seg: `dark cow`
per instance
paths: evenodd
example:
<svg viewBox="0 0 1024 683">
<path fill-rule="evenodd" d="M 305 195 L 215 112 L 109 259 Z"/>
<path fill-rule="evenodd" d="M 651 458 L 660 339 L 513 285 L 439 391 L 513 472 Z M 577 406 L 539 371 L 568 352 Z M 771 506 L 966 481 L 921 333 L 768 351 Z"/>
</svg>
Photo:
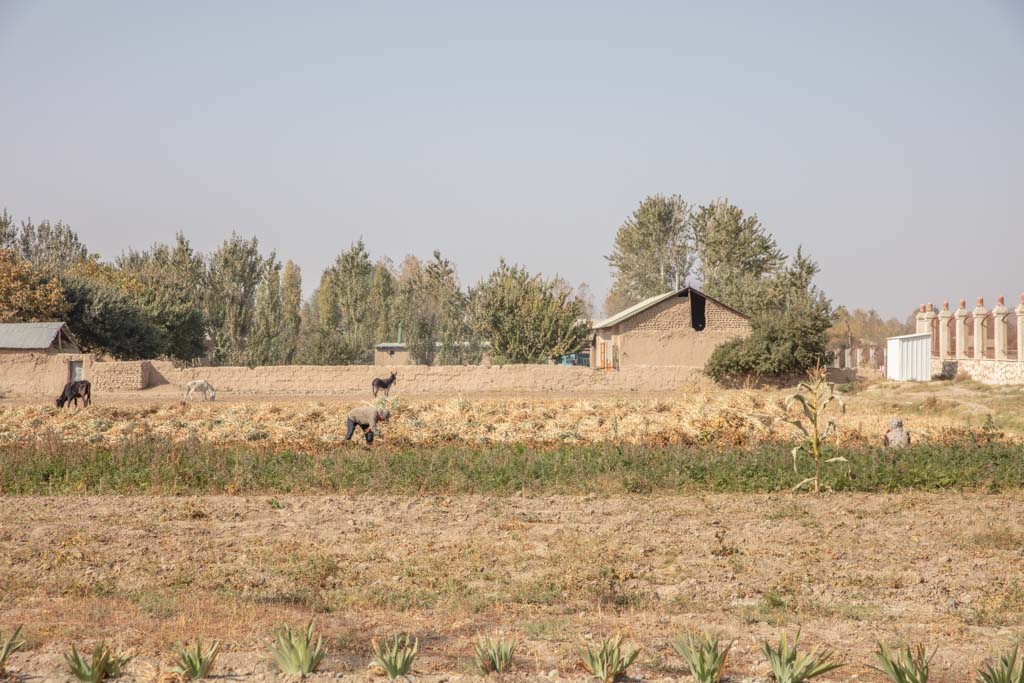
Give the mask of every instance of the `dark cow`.
<svg viewBox="0 0 1024 683">
<path fill-rule="evenodd" d="M 82 397 L 85 408 L 89 406 L 91 402 L 91 385 L 89 381 L 85 380 L 80 380 L 66 384 L 60 397 L 56 398 L 56 405 L 59 409 L 64 407 L 64 405 L 73 402 L 76 408 L 78 407 L 78 399 Z"/>
<path fill-rule="evenodd" d="M 372 392 L 374 397 L 376 397 L 379 391 L 383 390 L 385 398 L 389 395 L 390 387 L 396 382 L 397 374 L 396 372 L 392 372 L 390 376 L 386 379 L 375 378 L 372 383 Z"/>
</svg>

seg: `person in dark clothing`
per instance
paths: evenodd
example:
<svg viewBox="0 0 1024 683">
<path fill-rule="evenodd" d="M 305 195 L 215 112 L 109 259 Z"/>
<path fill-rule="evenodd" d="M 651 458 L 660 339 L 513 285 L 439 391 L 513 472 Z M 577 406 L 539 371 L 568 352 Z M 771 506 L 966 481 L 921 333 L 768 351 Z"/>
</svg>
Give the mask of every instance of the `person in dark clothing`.
<svg viewBox="0 0 1024 683">
<path fill-rule="evenodd" d="M 344 440 L 349 441 L 352 437 L 356 426 L 361 427 L 367 444 L 372 444 L 375 436 L 381 438 L 379 423 L 389 420 L 391 411 L 384 409 L 379 409 L 375 406 L 368 405 L 356 408 L 350 411 L 347 416 L 347 432 Z"/>
</svg>

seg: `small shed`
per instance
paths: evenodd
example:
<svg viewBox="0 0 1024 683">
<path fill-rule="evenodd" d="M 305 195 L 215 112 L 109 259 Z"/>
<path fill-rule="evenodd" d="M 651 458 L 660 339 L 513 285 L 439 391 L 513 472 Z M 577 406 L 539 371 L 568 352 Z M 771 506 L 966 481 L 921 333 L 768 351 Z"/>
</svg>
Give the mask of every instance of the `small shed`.
<svg viewBox="0 0 1024 683">
<path fill-rule="evenodd" d="M 91 355 L 81 353 L 77 342 L 64 323 L 58 322 L 7 323 L 0 324 L 0 395 L 7 393 L 27 395 L 59 392 L 66 382 L 83 379 L 93 379 L 89 376 L 93 359 Z"/>
<path fill-rule="evenodd" d="M 888 338 L 886 348 L 886 379 L 898 381 L 929 381 L 931 377 L 931 353 L 932 339 L 930 333 L 906 335 Z"/>
<path fill-rule="evenodd" d="M 399 342 L 386 342 L 375 345 L 374 364 L 380 366 L 385 366 L 408 365 L 412 363 L 409 350 L 406 344 Z"/>
</svg>

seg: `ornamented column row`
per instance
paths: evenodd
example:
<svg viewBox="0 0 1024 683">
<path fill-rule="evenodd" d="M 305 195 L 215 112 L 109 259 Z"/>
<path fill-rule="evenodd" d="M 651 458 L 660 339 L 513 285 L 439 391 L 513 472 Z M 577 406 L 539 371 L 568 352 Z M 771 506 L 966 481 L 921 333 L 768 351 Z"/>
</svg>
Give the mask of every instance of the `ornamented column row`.
<svg viewBox="0 0 1024 683">
<path fill-rule="evenodd" d="M 993 322 L 994 359 L 1007 361 L 1010 357 L 1008 320 L 1011 313 L 1016 313 L 1017 321 L 1016 355 L 1018 361 L 1024 363 L 1024 294 L 1021 294 L 1019 304 L 1012 312 L 1005 304 L 1004 297 L 998 296 L 996 305 L 990 312 L 985 308 L 983 298 L 979 297 L 975 308 L 968 312 L 965 300 L 961 299 L 955 312 L 949 311 L 949 302 L 944 302 L 941 310 L 936 314 L 931 305 L 922 305 L 916 317 L 918 334 L 932 331 L 934 340 L 937 335 L 937 356 L 942 359 L 984 359 L 988 340 L 987 318 L 991 315 Z M 968 317 L 972 319 L 973 325 L 968 325 Z"/>
</svg>

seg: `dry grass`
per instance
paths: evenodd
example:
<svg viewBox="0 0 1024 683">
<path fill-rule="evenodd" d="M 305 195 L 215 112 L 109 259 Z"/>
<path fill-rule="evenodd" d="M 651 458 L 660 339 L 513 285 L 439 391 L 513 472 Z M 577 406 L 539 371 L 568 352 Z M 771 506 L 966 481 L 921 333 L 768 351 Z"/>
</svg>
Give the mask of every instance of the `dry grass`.
<svg viewBox="0 0 1024 683">
<path fill-rule="evenodd" d="M 384 428 L 388 443 L 400 445 L 433 445 L 456 441 L 480 445 L 514 443 L 541 444 L 596 444 L 605 443 L 745 446 L 768 442 L 791 442 L 797 435 L 794 428 L 780 421 L 785 414 L 785 392 L 753 389 L 723 390 L 701 381 L 666 398 L 502 399 L 397 400 L 391 405 L 395 418 Z M 0 406 L 0 444 L 49 440 L 104 445 L 150 436 L 181 443 L 195 442 L 210 444 L 259 443 L 318 452 L 334 448 L 343 438 L 348 404 L 326 401 L 294 402 L 214 403 L 140 402 L 136 405 L 104 405 L 101 401 L 80 412 L 58 412 L 53 406 L 42 404 Z M 903 387 L 875 385 L 848 397 L 848 413 L 840 421 L 839 444 L 852 446 L 877 444 L 891 416 L 902 415 L 917 442 L 945 442 L 983 424 L 985 415 L 1008 406 L 1006 396 L 980 388 L 956 388 L 945 397 L 932 390 L 922 394 L 922 386 Z M 1020 426 L 1010 421 L 1000 425 L 1009 436 L 1020 436 Z M 1010 396 L 1009 400 L 1024 403 L 1024 397 Z"/>
<path fill-rule="evenodd" d="M 682 677 L 669 643 L 678 632 L 707 629 L 738 640 L 729 663 L 735 681 L 763 671 L 757 644 L 802 625 L 808 646 L 835 647 L 860 680 L 875 680 L 859 663 L 869 663 L 877 640 L 924 642 L 940 647 L 943 681 L 964 681 L 989 651 L 1017 632 L 1024 615 L 1024 589 L 1007 569 L 1020 559 L 1018 548 L 964 544 L 949 528 L 995 526 L 1024 514 L 1022 496 L 919 494 L 885 496 L 854 494 L 795 498 L 785 495 L 721 495 L 638 498 L 348 497 L 281 496 L 276 507 L 267 498 L 213 497 L 194 499 L 167 497 L 0 498 L 0 517 L 9 523 L 9 536 L 0 539 L 0 620 L 24 624 L 33 648 L 13 662 L 20 669 L 70 645 L 101 639 L 138 655 L 136 672 L 169 653 L 186 638 L 222 639 L 224 670 L 247 672 L 266 659 L 267 637 L 283 622 L 302 624 L 314 618 L 332 653 L 324 669 L 357 673 L 367 669 L 370 637 L 410 631 L 420 636 L 423 672 L 450 673 L 467 669 L 476 637 L 499 632 L 522 643 L 518 668 L 525 673 L 575 670 L 581 643 L 620 633 L 645 649 L 634 671 L 649 678 Z M 806 541 L 809 522 L 822 540 L 813 546 Z M 730 554 L 721 554 L 723 532 Z"/>
</svg>

